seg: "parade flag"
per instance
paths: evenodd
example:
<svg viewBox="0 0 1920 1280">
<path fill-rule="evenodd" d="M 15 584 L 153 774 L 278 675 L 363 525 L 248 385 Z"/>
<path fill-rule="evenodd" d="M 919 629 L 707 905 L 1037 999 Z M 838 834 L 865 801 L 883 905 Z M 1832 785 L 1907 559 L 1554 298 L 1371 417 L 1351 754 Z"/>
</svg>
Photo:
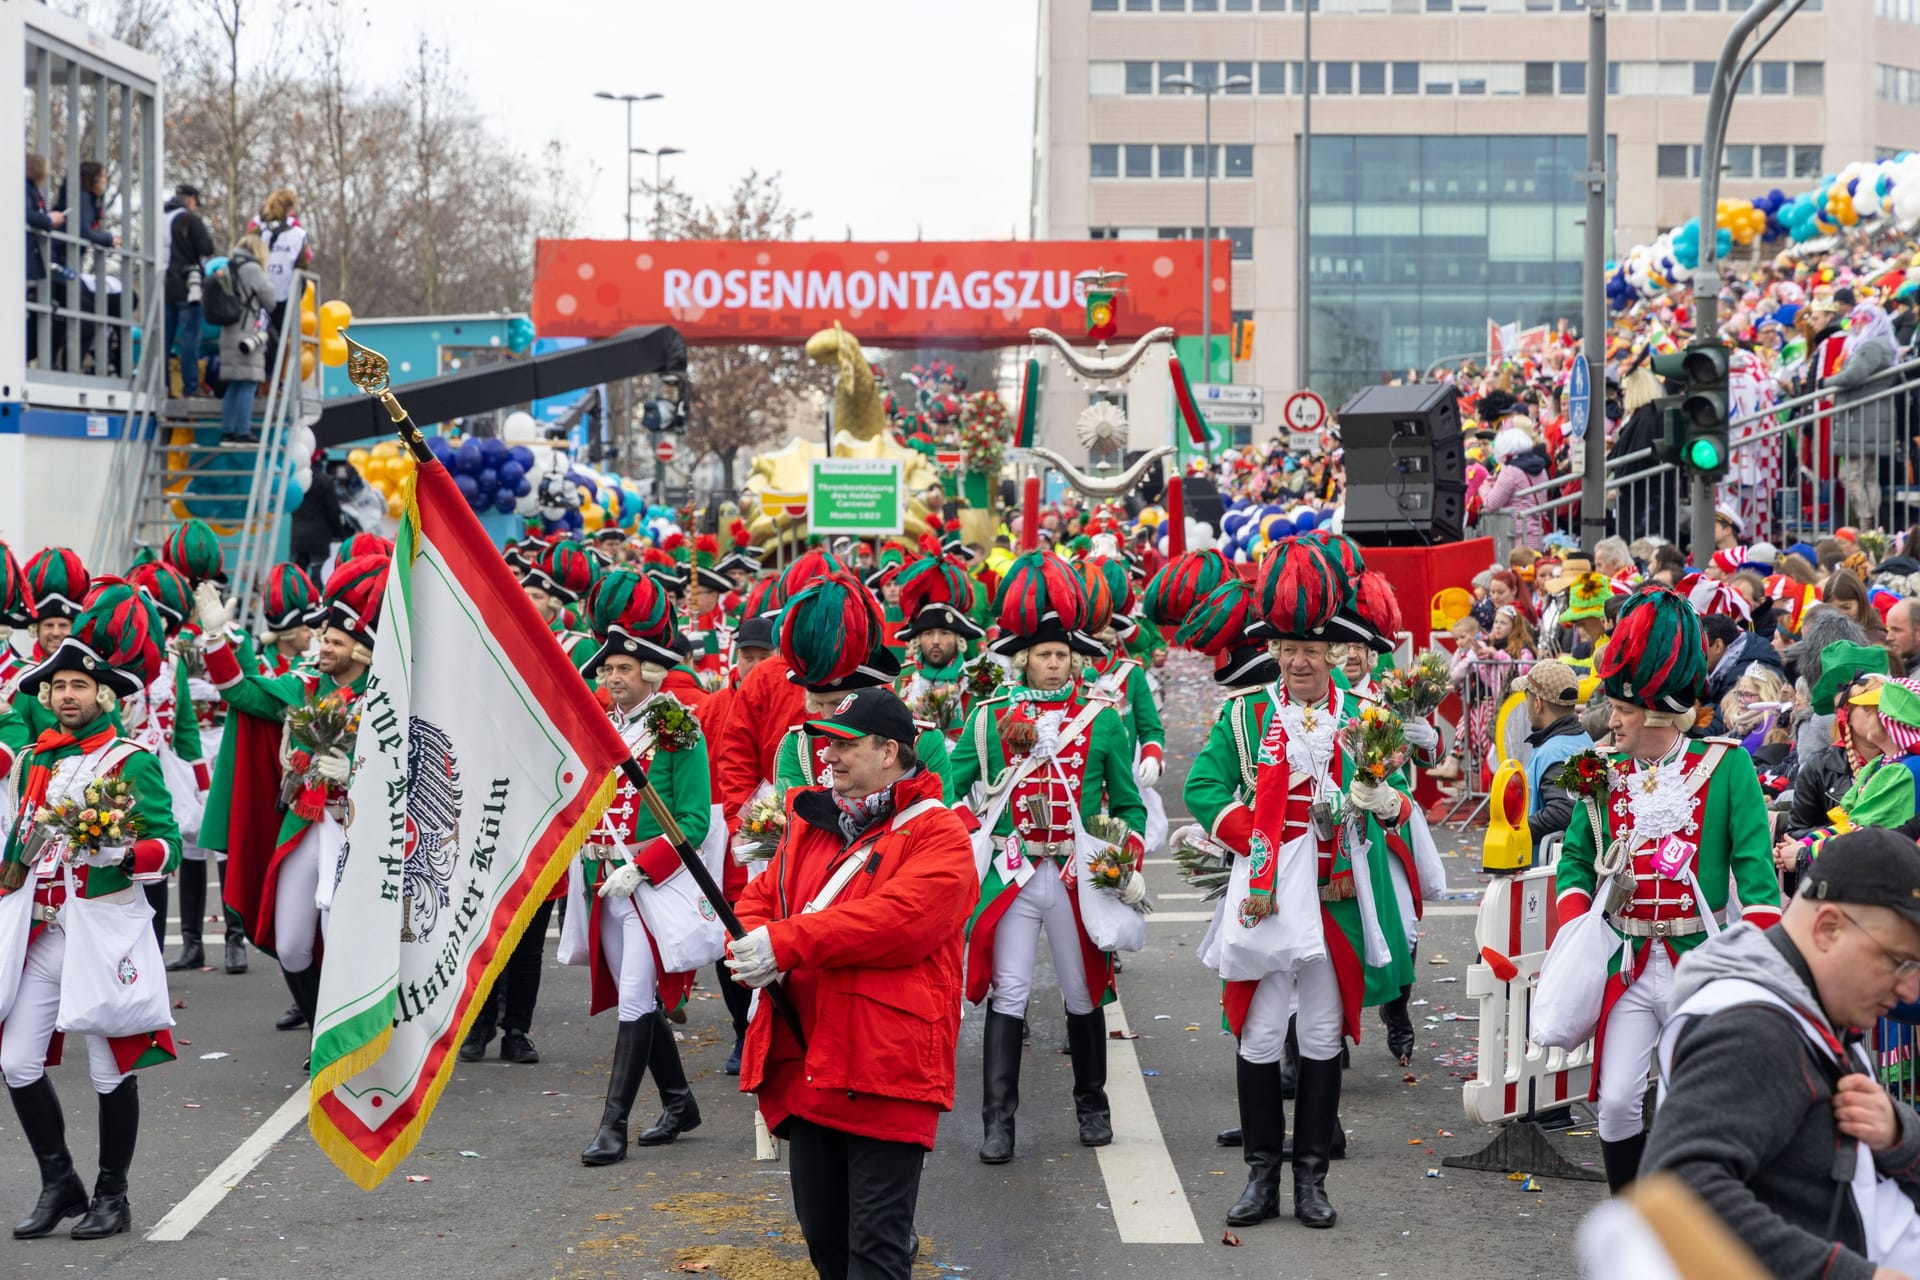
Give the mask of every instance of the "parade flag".
<svg viewBox="0 0 1920 1280">
<path fill-rule="evenodd" d="M 344 850 L 337 866 L 321 870 L 335 881 L 313 1041 L 309 1124 L 323 1151 L 363 1190 L 377 1187 L 413 1149 L 447 1079 L 478 1006 L 527 925 L 611 800 L 614 769 L 629 752 L 490 542 L 444 466 L 423 460 L 399 531 L 381 611 L 370 677 L 362 702 Z"/>
</svg>

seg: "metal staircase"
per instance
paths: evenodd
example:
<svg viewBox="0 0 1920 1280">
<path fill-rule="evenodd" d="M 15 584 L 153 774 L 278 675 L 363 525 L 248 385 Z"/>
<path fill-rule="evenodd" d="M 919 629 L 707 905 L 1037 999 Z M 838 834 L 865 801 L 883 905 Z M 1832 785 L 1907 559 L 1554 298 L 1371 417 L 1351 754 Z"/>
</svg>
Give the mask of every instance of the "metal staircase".
<svg viewBox="0 0 1920 1280">
<path fill-rule="evenodd" d="M 141 546 L 158 546 L 180 522 L 192 516 L 204 520 L 221 539 L 230 592 L 242 600 L 242 617 L 252 614 L 257 590 L 272 562 L 286 508 L 290 440 L 296 427 L 312 427 L 322 408 L 317 339 L 302 332 L 299 298 L 318 278 L 304 271 L 296 276 L 263 395 L 256 397 L 253 430 L 260 442 L 253 445 L 220 444 L 221 400 L 212 398 L 169 398 L 167 343 L 145 343 L 136 377 L 136 406 L 118 443 L 90 562 L 104 572 L 121 572 Z M 162 321 L 154 314 L 146 331 L 157 333 Z M 313 369 L 312 377 L 302 379 L 303 366 Z"/>
</svg>

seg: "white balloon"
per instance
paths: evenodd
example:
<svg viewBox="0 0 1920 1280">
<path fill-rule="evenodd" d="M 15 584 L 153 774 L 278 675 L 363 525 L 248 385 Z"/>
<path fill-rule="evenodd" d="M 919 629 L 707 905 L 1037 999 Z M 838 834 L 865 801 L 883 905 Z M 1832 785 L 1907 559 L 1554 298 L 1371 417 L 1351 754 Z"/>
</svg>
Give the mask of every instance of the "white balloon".
<svg viewBox="0 0 1920 1280">
<path fill-rule="evenodd" d="M 538 426 L 532 415 L 524 411 L 515 411 L 507 416 L 502 425 L 502 439 L 510 444 L 536 442 L 539 438 Z"/>
<path fill-rule="evenodd" d="M 313 481 L 313 469 L 310 464 L 301 467 L 294 471 L 291 480 L 292 486 L 300 491 L 303 495 L 312 489 Z"/>
</svg>

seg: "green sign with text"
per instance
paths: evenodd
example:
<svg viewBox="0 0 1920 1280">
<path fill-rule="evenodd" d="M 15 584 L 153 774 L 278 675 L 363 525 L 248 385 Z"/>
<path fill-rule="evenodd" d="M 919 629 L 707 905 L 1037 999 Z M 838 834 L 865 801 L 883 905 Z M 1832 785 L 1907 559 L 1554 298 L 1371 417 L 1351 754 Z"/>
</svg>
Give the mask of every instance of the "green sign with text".
<svg viewBox="0 0 1920 1280">
<path fill-rule="evenodd" d="M 903 468 L 899 461 L 880 459 L 818 458 L 811 461 L 809 502 L 810 530 L 814 534 L 897 535 L 903 533 L 906 502 Z"/>
</svg>

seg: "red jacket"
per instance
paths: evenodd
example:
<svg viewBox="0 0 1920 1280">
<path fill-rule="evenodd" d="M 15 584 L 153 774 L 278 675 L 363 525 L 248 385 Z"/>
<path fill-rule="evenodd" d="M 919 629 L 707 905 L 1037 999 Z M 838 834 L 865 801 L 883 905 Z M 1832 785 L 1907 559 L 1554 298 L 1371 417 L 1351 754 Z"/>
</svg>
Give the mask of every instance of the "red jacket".
<svg viewBox="0 0 1920 1280">
<path fill-rule="evenodd" d="M 763 780 L 774 779 L 774 761 L 780 742 L 787 730 L 805 719 L 805 693 L 801 686 L 787 678 L 790 667 L 777 651 L 756 665 L 739 686 L 734 706 L 752 709 L 751 713 L 729 715 L 716 737 L 709 735 L 709 753 L 715 763 L 715 798 L 721 803 L 730 831 L 736 823 L 739 811 Z"/>
<path fill-rule="evenodd" d="M 929 1120 L 952 1107 L 960 1016 L 964 925 L 979 897 L 971 845 L 959 818 L 941 802 L 943 782 L 937 773 L 926 770 L 896 785 L 896 817 L 868 829 L 852 847 L 841 836 L 830 788 L 795 788 L 788 797 L 788 831 L 767 870 L 747 884 L 737 908 L 745 929 L 767 926 L 784 987 L 797 1010 L 808 1043 L 803 1059 L 766 998 L 759 1003 L 745 1040 L 740 1087 L 780 1100 L 780 1111 L 870 1136 L 899 1140 L 900 1103 L 923 1105 Z M 801 913 L 853 849 L 870 850 L 867 863 L 828 906 L 814 913 Z M 862 1127 L 861 1096 L 883 1120 L 874 1128 Z M 904 818 L 918 804 L 932 804 Z"/>
</svg>

